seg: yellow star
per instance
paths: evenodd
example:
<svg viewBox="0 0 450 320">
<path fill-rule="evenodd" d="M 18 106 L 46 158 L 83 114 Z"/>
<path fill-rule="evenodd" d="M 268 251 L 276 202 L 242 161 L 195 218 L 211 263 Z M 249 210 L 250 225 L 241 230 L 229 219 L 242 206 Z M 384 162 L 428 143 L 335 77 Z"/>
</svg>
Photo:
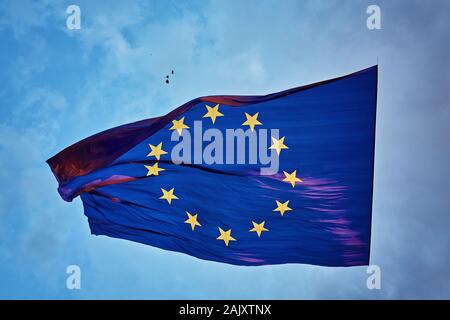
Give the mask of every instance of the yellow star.
<svg viewBox="0 0 450 320">
<path fill-rule="evenodd" d="M 218 239 L 216 240 L 223 240 L 225 243 L 228 247 L 229 241 L 237 241 L 231 235 L 231 229 L 230 229 L 226 231 L 223 230 L 219 227 L 220 236 L 216 238 Z"/>
<path fill-rule="evenodd" d="M 152 166 L 145 165 L 146 168 L 148 169 L 147 176 L 151 176 L 153 175 L 157 176 L 159 175 L 159 171 L 163 171 L 166 169 L 160 168 L 158 167 L 158 163 L 156 163 Z"/>
<path fill-rule="evenodd" d="M 193 215 L 186 211 L 188 218 L 184 223 L 192 225 L 191 226 L 193 232 L 195 228 L 195 226 L 201 226 L 201 225 L 197 220 L 197 214 Z"/>
<path fill-rule="evenodd" d="M 163 191 L 163 195 L 158 199 L 162 199 L 167 200 L 168 203 L 171 204 L 171 201 L 174 199 L 180 199 L 175 195 L 174 194 L 174 188 L 168 191 L 162 188 L 161 189 L 162 193 Z"/>
<path fill-rule="evenodd" d="M 282 149 L 288 149 L 288 146 L 285 145 L 284 142 L 285 137 L 283 137 L 277 140 L 276 138 L 272 137 L 271 136 L 273 144 L 268 148 L 271 149 L 275 149 L 278 155 L 280 155 Z"/>
<path fill-rule="evenodd" d="M 276 199 L 277 208 L 272 211 L 276 211 L 280 212 L 281 216 L 283 216 L 286 211 L 290 211 L 292 210 L 289 206 L 288 208 L 289 200 L 283 203 L 277 200 Z"/>
<path fill-rule="evenodd" d="M 247 120 L 241 125 L 248 125 L 253 132 L 255 125 L 262 125 L 262 123 L 261 122 L 257 120 L 259 113 L 260 112 L 257 112 L 252 116 L 247 113 L 245 113 L 246 118 Z"/>
<path fill-rule="evenodd" d="M 160 160 L 160 156 L 167 153 L 166 151 L 162 150 L 162 142 L 156 146 L 149 144 L 150 149 L 151 147 L 151 151 L 147 156 L 147 157 L 154 156 L 158 160 Z"/>
<path fill-rule="evenodd" d="M 295 170 L 291 173 L 290 174 L 284 171 L 283 172 L 285 176 L 286 177 L 282 180 L 285 182 L 287 182 L 291 183 L 292 187 L 295 187 L 295 183 L 298 182 L 302 182 L 302 180 L 296 176 L 296 170 Z"/>
<path fill-rule="evenodd" d="M 187 129 L 189 128 L 188 126 L 184 124 L 184 121 L 185 117 L 183 117 L 179 120 L 172 120 L 172 124 L 173 124 L 171 128 L 168 129 L 171 130 L 176 130 L 181 137 L 182 131 L 183 129 Z"/>
<path fill-rule="evenodd" d="M 206 104 L 207 112 L 203 117 L 204 118 L 211 118 L 213 124 L 214 124 L 217 117 L 225 116 L 218 110 L 219 108 L 219 104 L 217 104 L 213 107 L 211 107 L 207 105 Z"/>
<path fill-rule="evenodd" d="M 257 222 L 252 221 L 253 227 L 253 228 L 248 231 L 251 232 L 256 232 L 259 238 L 263 231 L 270 231 L 264 227 L 265 221 L 264 221 L 259 224 L 255 223 Z"/>
</svg>

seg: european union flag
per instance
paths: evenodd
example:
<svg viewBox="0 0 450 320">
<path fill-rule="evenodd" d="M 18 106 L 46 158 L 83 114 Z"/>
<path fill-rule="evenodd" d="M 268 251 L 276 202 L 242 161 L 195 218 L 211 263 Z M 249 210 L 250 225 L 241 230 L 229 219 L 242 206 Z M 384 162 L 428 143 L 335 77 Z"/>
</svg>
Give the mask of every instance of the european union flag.
<svg viewBox="0 0 450 320">
<path fill-rule="evenodd" d="M 260 265 L 290 263 L 303 263 L 327 266 L 352 266 L 369 264 L 370 250 L 377 87 L 377 65 L 346 76 L 263 96 L 211 96 L 194 99 L 164 116 L 140 121 L 111 129 L 85 139 L 65 149 L 47 161 L 59 183 L 58 190 L 63 199 L 69 201 L 80 195 L 92 234 L 131 240 L 168 250 L 185 253 L 199 258 L 238 265 Z"/>
</svg>

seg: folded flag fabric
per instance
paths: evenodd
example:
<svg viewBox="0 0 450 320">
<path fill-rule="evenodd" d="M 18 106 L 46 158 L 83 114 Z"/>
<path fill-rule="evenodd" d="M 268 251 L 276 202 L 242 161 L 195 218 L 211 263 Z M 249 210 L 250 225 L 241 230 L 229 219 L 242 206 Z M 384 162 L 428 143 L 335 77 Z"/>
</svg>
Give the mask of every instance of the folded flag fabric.
<svg viewBox="0 0 450 320">
<path fill-rule="evenodd" d="M 164 116 L 123 125 L 89 137 L 65 149 L 47 161 L 59 184 L 58 192 L 65 201 L 81 197 L 92 234 L 125 239 L 209 260 L 238 265 L 261 265 L 291 263 L 301 263 L 328 266 L 355 266 L 369 264 L 370 250 L 377 92 L 377 66 L 345 76 L 264 96 L 211 96 L 194 99 Z"/>
</svg>

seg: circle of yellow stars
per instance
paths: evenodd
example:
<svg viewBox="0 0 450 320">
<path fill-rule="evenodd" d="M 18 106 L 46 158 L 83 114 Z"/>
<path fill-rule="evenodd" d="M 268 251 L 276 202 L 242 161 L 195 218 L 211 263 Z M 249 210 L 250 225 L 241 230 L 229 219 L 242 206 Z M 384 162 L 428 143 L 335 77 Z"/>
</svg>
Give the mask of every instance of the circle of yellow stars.
<svg viewBox="0 0 450 320">
<path fill-rule="evenodd" d="M 218 118 L 225 115 L 219 111 L 220 104 L 212 106 L 205 104 L 206 112 L 202 118 L 210 118 L 212 123 L 215 124 Z M 245 119 L 241 126 L 248 126 L 251 131 L 254 131 L 255 127 L 263 125 L 258 118 L 259 111 L 252 115 L 244 111 Z M 274 150 L 279 157 L 282 150 L 290 149 L 285 143 L 285 137 L 277 138 L 271 136 L 272 144 L 269 149 Z M 149 144 L 150 151 L 146 157 L 154 157 L 159 162 L 162 156 L 169 153 L 163 149 L 163 144 L 161 141 L 157 146 Z M 189 225 L 194 233 L 197 227 L 203 227 L 198 219 L 199 214 L 186 211 L 187 219 L 183 222 Z M 215 239 L 223 241 L 227 247 L 231 241 L 237 241 L 232 235 L 232 229 L 224 230 L 218 226 L 219 236 Z M 291 173 L 283 171 L 284 177 L 282 181 L 290 184 L 294 188 L 297 184 L 303 181 L 297 176 L 297 170 L 293 170 Z M 186 117 L 182 117 L 177 120 L 172 120 L 172 125 L 169 130 L 175 130 L 181 137 L 183 130 L 189 130 L 189 126 L 184 123 Z M 171 205 L 173 200 L 179 199 L 175 192 L 175 188 L 167 189 L 161 188 L 162 195 L 158 198 L 167 201 L 168 205 Z M 289 200 L 282 201 L 280 200 L 275 200 L 276 208 L 272 210 L 279 213 L 282 217 L 286 212 L 294 210 L 289 206 Z M 265 221 L 259 222 L 251 221 L 252 227 L 248 232 L 255 232 L 259 239 L 264 232 L 270 231 L 265 226 Z M 160 171 L 165 171 L 165 169 L 159 167 L 159 163 L 156 162 L 152 165 L 144 165 L 147 170 L 146 176 L 159 176 Z"/>
</svg>

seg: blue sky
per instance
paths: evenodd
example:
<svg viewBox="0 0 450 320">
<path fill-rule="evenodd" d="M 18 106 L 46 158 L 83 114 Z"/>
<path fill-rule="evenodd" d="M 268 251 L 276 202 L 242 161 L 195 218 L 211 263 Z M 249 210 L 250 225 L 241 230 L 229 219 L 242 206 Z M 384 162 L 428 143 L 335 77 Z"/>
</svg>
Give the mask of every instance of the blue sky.
<svg viewBox="0 0 450 320">
<path fill-rule="evenodd" d="M 0 298 L 235 298 L 282 299 L 353 298 L 357 299 L 422 298 L 450 298 L 450 234 L 450 178 L 448 138 L 450 134 L 450 62 L 449 1 L 297 1 L 30 1 L 21 0 L 0 2 L 0 83 L 0 184 Z M 56 182 L 44 161 L 63 148 L 89 135 L 120 124 L 164 114 L 192 98 L 215 94 L 265 94 L 342 75 L 373 65 L 378 62 L 380 67 L 371 263 L 381 266 L 382 290 L 366 289 L 366 267 L 330 268 L 305 265 L 239 267 L 199 260 L 188 256 L 118 239 L 91 236 L 79 198 L 68 204 L 59 198 Z M 382 14 L 382 30 L 369 31 L 366 27 L 366 9 L 369 4 L 379 4 Z M 66 266 L 78 264 L 82 272 L 82 289 L 71 291 L 66 288 Z M 65 9 L 72 3 L 81 7 L 82 30 L 67 30 Z M 169 86 L 163 79 L 173 69 L 175 73 Z"/>
</svg>

